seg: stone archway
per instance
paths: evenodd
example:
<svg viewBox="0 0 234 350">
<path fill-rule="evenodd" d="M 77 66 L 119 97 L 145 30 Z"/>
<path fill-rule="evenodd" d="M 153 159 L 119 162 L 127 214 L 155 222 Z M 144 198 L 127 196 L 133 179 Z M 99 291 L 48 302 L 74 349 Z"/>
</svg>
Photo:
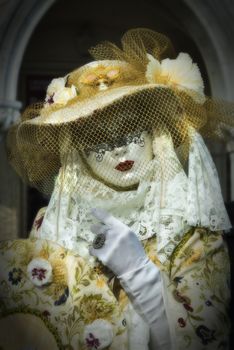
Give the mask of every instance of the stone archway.
<svg viewBox="0 0 234 350">
<path fill-rule="evenodd" d="M 0 58 L 1 63 L 0 68 L 1 83 L 0 84 L 0 112 L 4 111 L 4 117 L 7 127 L 10 119 L 14 118 L 14 111 L 17 113 L 21 106 L 20 102 L 16 100 L 17 94 L 18 76 L 24 52 L 28 42 L 35 28 L 40 20 L 50 7 L 56 0 L 49 0 L 35 1 L 26 0 L 19 3 L 18 5 L 17 1 L 14 2 L 14 12 L 8 20 L 7 29 L 4 36 L 1 41 Z M 8 109 L 10 113 L 7 113 Z"/>
<path fill-rule="evenodd" d="M 5 170 L 0 172 L 0 235 L 1 239 L 8 238 L 14 238 L 20 235 L 24 214 L 24 188 L 19 179 L 8 164 L 5 147 L 5 132 L 11 123 L 15 121 L 18 117 L 21 106 L 21 102 L 17 100 L 17 95 L 18 75 L 22 59 L 26 46 L 35 27 L 46 12 L 56 0 L 41 0 L 43 1 L 32 0 L 16 1 L 18 0 L 0 3 L 1 13 L 6 13 L 6 17 L 1 19 L 0 28 L 0 74 L 1 78 L 0 83 L 0 157 L 1 169 Z"/>
<path fill-rule="evenodd" d="M 160 1 L 162 6 L 166 7 L 174 21 L 179 21 L 181 26 L 195 42 L 198 48 L 201 53 L 207 69 L 212 94 L 227 99 L 234 99 L 234 89 L 232 89 L 234 74 L 234 68 L 231 62 L 233 58 L 230 45 L 227 40 L 233 36 L 234 30 L 232 14 L 234 10 L 234 6 L 227 0 L 223 0 L 222 4 L 217 0 L 210 0 L 205 2 L 201 0 L 194 2 L 186 0 L 176 2 L 168 0 L 164 2 Z M 6 130 L 8 125 L 18 117 L 21 104 L 17 99 L 17 95 L 18 75 L 25 49 L 35 27 L 51 6 L 57 0 L 25 0 L 21 1 L 17 0 L 0 3 L 0 6 L 9 6 L 3 25 L 0 24 L 0 59 L 1 63 L 0 68 L 0 122 Z M 0 145 L 0 160 L 6 169 L 6 174 L 0 174 L 0 184 L 1 198 L 0 203 L 14 211 L 16 223 L 11 229 L 12 237 L 16 236 L 20 233 L 16 228 L 21 226 L 20 219 L 24 210 L 23 205 L 23 201 L 24 193 L 19 181 L 7 164 L 4 147 L 2 141 Z M 0 234 L 5 230 L 6 224 L 0 221 Z M 224 169 L 223 177 L 225 180 L 225 166 L 221 162 L 219 168 Z M 221 25 L 224 19 L 225 26 Z M 149 1 L 152 7 L 153 2 Z"/>
</svg>

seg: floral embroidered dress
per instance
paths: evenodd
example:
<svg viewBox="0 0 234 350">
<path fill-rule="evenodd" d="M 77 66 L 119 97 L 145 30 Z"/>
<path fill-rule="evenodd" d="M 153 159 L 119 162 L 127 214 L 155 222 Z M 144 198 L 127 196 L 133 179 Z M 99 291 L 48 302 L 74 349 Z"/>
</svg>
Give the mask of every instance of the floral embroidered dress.
<svg viewBox="0 0 234 350">
<path fill-rule="evenodd" d="M 126 294 L 112 273 L 100 264 L 92 264 L 73 252 L 49 241 L 36 238 L 25 240 L 1 242 L 1 263 L 2 263 L 0 288 L 1 298 L 1 330 L 0 343 L 3 349 L 16 349 L 14 344 L 22 346 L 33 344 L 39 349 L 137 349 L 148 349 L 147 329 L 140 317 L 137 319 Z M 221 232 L 211 232 L 207 229 L 197 228 L 189 230 L 173 252 L 170 259 L 163 265 L 157 258 L 155 236 L 142 242 L 146 252 L 151 260 L 160 268 L 163 277 L 165 306 L 172 336 L 175 343 L 175 349 L 228 349 L 229 321 L 227 311 L 230 297 L 229 286 L 229 263 L 228 256 Z M 42 209 L 35 221 L 32 235 L 36 236 L 44 214 Z M 13 336 L 7 337 L 9 326 L 20 331 Z"/>
</svg>

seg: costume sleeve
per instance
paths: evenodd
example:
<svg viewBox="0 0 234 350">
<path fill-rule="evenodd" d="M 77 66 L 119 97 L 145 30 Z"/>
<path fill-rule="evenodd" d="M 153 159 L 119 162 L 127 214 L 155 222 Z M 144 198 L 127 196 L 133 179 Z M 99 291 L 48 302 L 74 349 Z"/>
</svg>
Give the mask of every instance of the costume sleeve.
<svg viewBox="0 0 234 350">
<path fill-rule="evenodd" d="M 173 349 L 171 337 L 163 299 L 163 283 L 160 270 L 149 260 L 146 264 L 135 270 L 131 271 L 119 276 L 120 282 L 132 302 L 133 305 L 136 310 L 149 325 L 150 327 L 151 350 L 169 350 Z"/>
</svg>

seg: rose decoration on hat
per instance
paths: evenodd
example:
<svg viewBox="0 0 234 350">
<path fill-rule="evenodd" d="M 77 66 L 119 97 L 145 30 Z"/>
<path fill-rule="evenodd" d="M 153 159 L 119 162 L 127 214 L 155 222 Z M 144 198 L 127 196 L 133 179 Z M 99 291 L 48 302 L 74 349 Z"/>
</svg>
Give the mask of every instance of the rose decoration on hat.
<svg viewBox="0 0 234 350">
<path fill-rule="evenodd" d="M 52 282 L 52 267 L 49 261 L 43 258 L 35 258 L 30 261 L 30 262 L 27 267 L 27 272 L 28 276 L 31 281 L 35 286 L 40 287 L 49 283 Z"/>
<path fill-rule="evenodd" d="M 165 85 L 169 87 L 176 88 L 179 90 L 183 90 L 189 93 L 189 91 L 194 92 L 192 95 L 196 102 L 201 103 L 205 103 L 204 86 L 203 79 L 202 79 L 200 71 L 196 63 L 193 63 L 192 58 L 186 53 L 181 53 L 174 59 L 165 58 L 161 62 L 148 53 L 147 56 L 149 61 L 146 72 L 146 78 L 149 83 L 156 83 L 161 85 Z"/>
<path fill-rule="evenodd" d="M 93 322 L 85 327 L 84 334 L 84 341 L 88 349 L 92 350 L 97 349 L 99 350 L 107 348 L 112 342 L 113 340 L 113 332 L 111 324 L 107 321 L 102 319 L 98 319 Z"/>
<path fill-rule="evenodd" d="M 77 96 L 77 90 L 75 86 L 71 84 L 71 88 L 66 86 L 67 80 L 67 76 L 65 77 L 57 78 L 52 80 L 47 89 L 47 92 L 45 102 L 45 107 L 47 107 L 55 103 L 55 104 L 66 105 L 67 102 Z"/>
</svg>

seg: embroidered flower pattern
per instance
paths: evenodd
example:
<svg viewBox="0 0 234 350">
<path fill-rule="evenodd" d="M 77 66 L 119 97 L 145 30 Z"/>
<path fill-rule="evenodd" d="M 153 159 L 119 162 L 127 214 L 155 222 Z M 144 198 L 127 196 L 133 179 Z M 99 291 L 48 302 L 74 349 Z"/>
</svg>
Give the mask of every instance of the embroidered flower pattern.
<svg viewBox="0 0 234 350">
<path fill-rule="evenodd" d="M 204 84 L 201 75 L 200 71 L 196 63 L 193 62 L 190 56 L 186 53 L 180 53 L 176 59 L 171 59 L 167 58 L 161 61 L 159 61 L 151 55 L 147 54 L 149 61 L 146 72 L 146 78 L 149 83 L 154 83 L 167 86 L 176 88 L 179 90 L 184 90 L 188 93 L 189 91 L 195 93 L 191 96 L 199 103 L 204 103 L 205 99 L 204 92 Z"/>
<path fill-rule="evenodd" d="M 184 340 L 184 349 L 199 347 L 198 342 L 202 348 L 212 348 L 221 347 L 225 348 L 225 342 L 228 338 L 228 334 L 230 327 L 230 321 L 225 311 L 229 304 L 230 294 L 226 280 L 229 275 L 229 257 L 222 244 L 222 237 L 221 232 L 212 232 L 207 229 L 197 228 L 191 237 L 187 236 L 180 246 L 180 252 L 176 251 L 173 260 L 171 282 L 172 280 L 171 291 L 173 297 L 180 305 L 175 313 L 175 320 L 177 324 L 177 333 L 179 338 Z M 198 251 L 205 252 L 205 260 L 202 252 L 203 259 L 194 260 L 189 264 L 185 264 Z M 218 250 L 219 260 L 215 255 Z M 213 295 L 214 288 L 217 289 Z M 215 287 L 219 286 L 219 290 Z"/>
<path fill-rule="evenodd" d="M 177 276 L 179 277 L 175 277 L 173 280 L 176 286 L 178 286 L 179 282 L 180 284 L 183 278 L 183 276 Z"/>
<path fill-rule="evenodd" d="M 209 300 L 208 300 L 205 302 L 206 306 L 211 307 L 209 306 L 213 306 L 213 303 Z"/>
<path fill-rule="evenodd" d="M 191 301 L 190 298 L 189 298 L 186 296 L 181 294 L 180 292 L 175 289 L 173 292 L 173 295 L 176 301 L 177 301 L 184 304 L 185 305 L 190 305 Z"/>
<path fill-rule="evenodd" d="M 186 322 L 181 316 L 178 320 L 179 325 L 182 329 L 183 328 L 186 326 Z"/>
<path fill-rule="evenodd" d="M 41 217 L 36 220 L 35 221 L 34 226 L 35 224 L 36 230 L 40 230 L 39 229 L 41 226 L 44 218 L 43 214 Z"/>
<path fill-rule="evenodd" d="M 41 281 L 46 278 L 46 274 L 47 270 L 42 268 L 34 268 L 32 271 L 32 275 L 34 279 L 35 277 L 39 279 Z"/>
<path fill-rule="evenodd" d="M 52 267 L 50 263 L 46 259 L 40 258 L 34 258 L 28 265 L 27 270 L 28 276 L 32 283 L 37 286 L 39 287 L 49 283 L 52 281 Z"/>
<path fill-rule="evenodd" d="M 69 295 L 69 289 L 70 288 L 66 287 L 63 294 L 54 302 L 54 305 L 57 306 L 61 305 L 65 303 L 66 303 L 67 299 Z"/>
<path fill-rule="evenodd" d="M 71 88 L 66 86 L 67 81 L 67 77 L 61 77 L 63 78 L 59 78 L 53 79 L 49 86 L 48 85 L 47 92 L 45 102 L 45 107 L 47 107 L 55 103 L 55 104 L 59 104 L 64 105 L 70 100 L 77 96 L 77 91 L 75 86 L 71 84 Z"/>
<path fill-rule="evenodd" d="M 91 266 L 87 266 L 87 262 L 78 255 L 64 249 L 55 242 L 38 239 L 29 239 L 27 240 L 15 240 L 13 245 L 10 240 L 1 244 L 0 299 L 4 297 L 1 307 L 1 311 L 10 311 L 10 315 L 18 318 L 18 309 L 20 313 L 20 320 L 23 318 L 22 329 L 27 328 L 28 320 L 32 320 L 32 327 L 38 335 L 38 323 L 35 319 L 43 322 L 43 335 L 47 336 L 46 329 L 49 333 L 48 344 L 45 348 L 54 348 L 55 341 L 58 349 L 65 349 L 68 344 L 76 344 L 75 348 L 90 350 L 97 350 L 106 349 L 112 346 L 113 337 L 117 337 L 117 347 L 124 348 L 128 329 L 121 323 L 125 315 L 120 308 L 109 286 L 105 283 L 101 288 L 97 289 L 96 284 L 97 274 Z M 48 277 L 51 264 L 52 268 L 53 284 L 43 284 L 39 289 L 35 283 L 44 283 Z M 100 270 L 100 277 L 106 278 L 105 274 Z M 76 276 L 76 269 L 80 269 L 80 275 Z M 16 316 L 11 314 L 11 310 L 16 310 Z M 35 337 L 35 343 L 40 342 L 40 338 Z M 12 335 L 9 331 L 9 340 Z M 6 349 L 8 339 L 6 338 Z"/>
<path fill-rule="evenodd" d="M 84 334 L 84 339 L 86 344 L 89 349 L 104 349 L 106 348 L 112 343 L 113 339 L 113 335 L 112 326 L 110 323 L 103 319 L 98 319 L 93 322 L 85 327 Z"/>
<path fill-rule="evenodd" d="M 85 338 L 87 346 L 92 349 L 92 348 L 97 349 L 99 348 L 100 344 L 99 339 L 94 337 L 95 336 L 91 333 L 89 333 L 89 337 L 87 337 Z"/>
<path fill-rule="evenodd" d="M 205 325 L 201 325 L 196 328 L 196 333 L 198 337 L 200 337 L 201 340 L 203 345 L 207 345 L 209 343 L 214 342 L 212 341 L 216 340 L 215 335 L 215 330 L 211 330 L 207 327 Z"/>
<path fill-rule="evenodd" d="M 112 314 L 115 307 L 115 305 L 104 298 L 103 298 L 102 294 L 91 294 L 89 295 L 85 295 L 81 298 L 79 307 L 80 309 L 80 313 L 81 317 L 86 321 L 84 322 L 91 322 L 98 318 L 98 317 L 103 318 L 107 318 L 111 317 Z"/>
<path fill-rule="evenodd" d="M 183 304 L 183 305 L 185 309 L 189 312 L 193 312 L 193 308 L 191 307 L 192 306 L 186 303 Z"/>
<path fill-rule="evenodd" d="M 22 279 L 22 270 L 19 268 L 13 268 L 8 274 L 8 279 L 12 284 L 13 285 L 18 285 L 18 284 Z"/>
<path fill-rule="evenodd" d="M 42 316 L 46 318 L 49 318 L 51 315 L 49 311 L 48 310 L 44 310 L 42 313 Z"/>
</svg>

